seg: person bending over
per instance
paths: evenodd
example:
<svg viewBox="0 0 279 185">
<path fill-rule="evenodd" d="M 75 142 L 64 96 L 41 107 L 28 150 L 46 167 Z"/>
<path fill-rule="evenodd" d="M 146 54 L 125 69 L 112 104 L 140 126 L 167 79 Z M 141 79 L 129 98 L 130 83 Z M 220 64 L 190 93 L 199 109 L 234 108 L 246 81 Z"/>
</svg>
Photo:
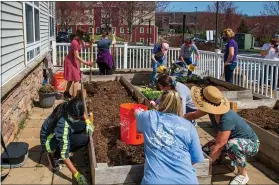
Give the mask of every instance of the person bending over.
<svg viewBox="0 0 279 185">
<path fill-rule="evenodd" d="M 141 183 L 144 184 L 198 184 L 197 175 L 193 166 L 193 164 L 201 162 L 205 159 L 202 152 L 198 134 L 195 128 L 191 123 L 191 122 L 183 118 L 182 103 L 179 95 L 176 91 L 170 90 L 164 92 L 161 96 L 161 102 L 158 110 L 152 110 L 143 112 L 140 108 L 135 107 L 133 108 L 137 123 L 137 131 L 143 133 L 145 142 L 144 143 L 145 160 L 144 171 L 144 176 Z"/>
<path fill-rule="evenodd" d="M 232 180 L 230 184 L 246 184 L 249 180 L 249 178 L 246 169 L 247 161 L 247 157 L 250 157 L 256 155 L 259 149 L 260 144 L 257 136 L 251 127 L 235 112 L 230 109 L 230 104 L 228 100 L 221 93 L 216 87 L 212 86 L 201 88 L 194 86 L 191 90 L 192 97 L 194 103 L 198 109 L 196 112 L 188 113 L 185 116 L 185 118 L 190 120 L 197 119 L 208 114 L 212 123 L 213 127 L 218 131 L 217 137 L 203 146 L 203 151 L 209 155 L 213 162 L 218 161 L 220 162 L 222 158 L 227 155 L 230 158 L 232 166 L 237 166 L 238 170 L 238 175 Z"/>
<path fill-rule="evenodd" d="M 79 173 L 71 161 L 69 157 L 69 152 L 74 152 L 80 148 L 87 147 L 89 139 L 87 134 L 93 132 L 94 127 L 87 117 L 84 113 L 84 105 L 80 99 L 75 98 L 67 102 L 63 103 L 57 106 L 49 117 L 45 121 L 42 126 L 40 134 L 40 140 L 43 151 L 47 153 L 48 160 L 53 171 L 57 171 L 61 169 L 61 166 L 59 160 L 63 160 L 66 165 L 73 175 L 77 181 L 79 185 L 88 183 L 85 177 Z"/>
</svg>

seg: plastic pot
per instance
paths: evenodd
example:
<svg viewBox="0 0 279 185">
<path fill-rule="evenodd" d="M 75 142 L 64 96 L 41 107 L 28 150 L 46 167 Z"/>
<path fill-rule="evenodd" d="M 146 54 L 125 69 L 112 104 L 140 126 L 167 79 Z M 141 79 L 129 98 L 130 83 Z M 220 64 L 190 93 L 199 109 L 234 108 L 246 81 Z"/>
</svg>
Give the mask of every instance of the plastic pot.
<svg viewBox="0 0 279 185">
<path fill-rule="evenodd" d="M 41 108 L 50 108 L 54 106 L 52 105 L 54 105 L 57 94 L 56 92 L 54 93 L 45 93 L 39 92 L 39 101 Z"/>
</svg>

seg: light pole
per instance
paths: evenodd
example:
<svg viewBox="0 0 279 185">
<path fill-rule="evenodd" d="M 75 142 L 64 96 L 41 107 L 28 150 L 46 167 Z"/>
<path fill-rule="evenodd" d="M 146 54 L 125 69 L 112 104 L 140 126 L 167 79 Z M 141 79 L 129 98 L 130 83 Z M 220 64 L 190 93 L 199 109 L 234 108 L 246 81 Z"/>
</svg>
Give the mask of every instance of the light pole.
<svg viewBox="0 0 279 185">
<path fill-rule="evenodd" d="M 195 7 L 196 11 L 195 22 L 195 37 L 197 33 L 197 7 Z"/>
<path fill-rule="evenodd" d="M 219 20 L 218 21 L 219 17 L 219 1 L 217 1 L 216 8 L 216 26 L 215 39 L 216 47 L 218 47 L 218 39 L 219 25 L 218 26 Z"/>
</svg>

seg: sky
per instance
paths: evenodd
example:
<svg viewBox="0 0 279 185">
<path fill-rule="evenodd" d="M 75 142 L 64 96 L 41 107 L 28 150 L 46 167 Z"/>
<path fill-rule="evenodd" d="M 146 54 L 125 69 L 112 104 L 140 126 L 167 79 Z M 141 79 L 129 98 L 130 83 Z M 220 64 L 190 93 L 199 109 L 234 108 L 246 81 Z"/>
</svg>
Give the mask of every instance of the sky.
<svg viewBox="0 0 279 185">
<path fill-rule="evenodd" d="M 196 11 L 195 7 L 197 7 L 197 10 L 200 11 L 204 11 L 207 9 L 207 5 L 215 3 L 213 2 L 215 1 L 199 2 L 181 2 L 183 1 L 178 2 L 172 1 L 169 5 L 169 10 L 172 11 L 191 12 L 192 12 Z M 263 6 L 264 2 L 255 2 L 249 1 L 251 2 L 235 2 L 242 14 L 246 14 L 250 16 L 256 15 L 260 15 L 260 11 L 261 13 L 263 10 Z"/>
</svg>

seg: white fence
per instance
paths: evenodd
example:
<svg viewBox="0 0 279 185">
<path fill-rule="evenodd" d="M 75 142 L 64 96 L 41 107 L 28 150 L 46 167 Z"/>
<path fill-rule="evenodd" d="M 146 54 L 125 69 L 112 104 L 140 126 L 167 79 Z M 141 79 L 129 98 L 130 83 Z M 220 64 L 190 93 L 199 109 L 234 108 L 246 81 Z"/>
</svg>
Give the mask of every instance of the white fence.
<svg viewBox="0 0 279 185">
<path fill-rule="evenodd" d="M 238 56 L 237 66 L 234 71 L 233 83 L 240 86 L 250 89 L 255 93 L 270 97 L 278 98 L 278 93 L 276 90 L 274 94 L 271 87 L 278 87 L 278 74 L 279 62 L 268 60 L 242 56 Z M 116 45 L 114 49 L 110 48 L 114 58 L 116 69 L 151 69 L 151 55 L 153 47 L 143 46 L 130 46 L 126 43 L 123 45 Z M 218 51 L 214 52 L 204 51 L 200 51 L 200 57 L 197 68 L 194 73 L 201 76 L 211 76 L 220 79 L 224 79 L 224 66 L 223 55 Z M 68 43 L 58 43 L 53 45 L 54 49 L 56 46 L 56 56 L 54 56 L 54 65 L 63 67 L 64 59 L 68 52 L 70 44 Z M 179 58 L 180 48 L 170 48 L 167 57 L 167 67 L 169 67 L 171 63 Z M 81 57 L 86 60 L 90 60 L 90 48 L 86 49 L 82 49 L 80 53 Z M 93 57 L 95 62 L 97 57 L 97 45 L 94 45 L 94 52 Z M 82 70 L 88 69 L 88 67 L 82 64 L 81 67 Z M 94 63 L 93 69 L 97 69 L 96 63 Z"/>
</svg>

